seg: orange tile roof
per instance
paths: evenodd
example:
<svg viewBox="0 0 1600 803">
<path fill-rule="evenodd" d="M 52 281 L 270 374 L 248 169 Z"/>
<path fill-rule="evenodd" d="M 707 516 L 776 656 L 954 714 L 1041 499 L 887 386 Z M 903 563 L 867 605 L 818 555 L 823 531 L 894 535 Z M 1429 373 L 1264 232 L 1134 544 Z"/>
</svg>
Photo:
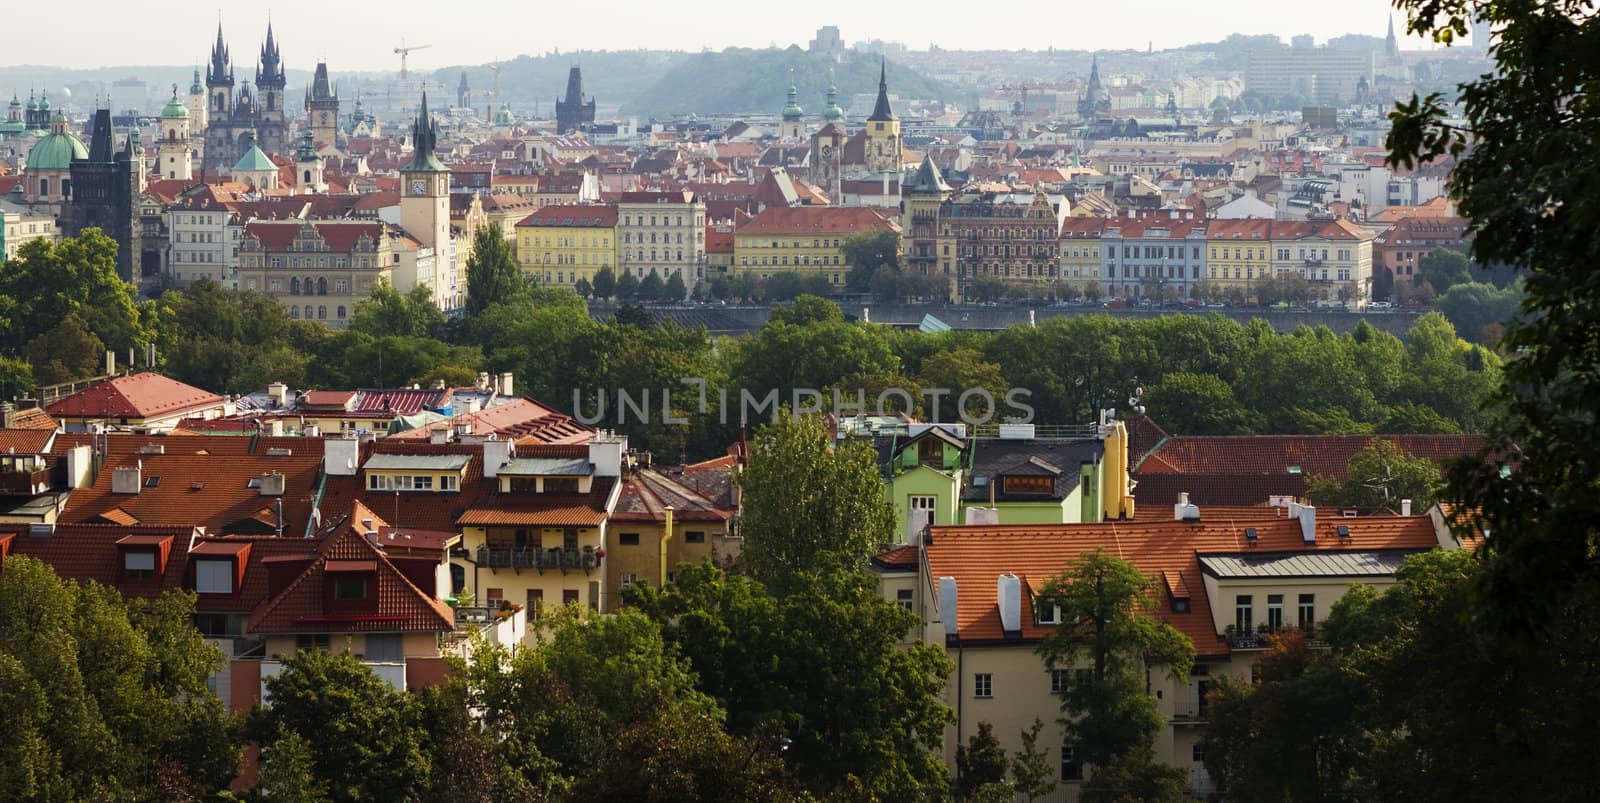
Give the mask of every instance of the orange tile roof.
<svg viewBox="0 0 1600 803">
<path fill-rule="evenodd" d="M 464 526 L 507 526 L 598 527 L 606 518 L 606 511 L 587 504 L 544 505 L 532 506 L 521 504 L 502 504 L 494 507 L 469 509 L 460 516 L 458 523 Z"/>
<path fill-rule="evenodd" d="M 29 408 L 31 409 L 17 411 L 10 416 L 9 429 L 16 430 L 48 430 L 52 431 L 58 429 L 58 423 L 41 407 Z"/>
<path fill-rule="evenodd" d="M 671 506 L 676 521 L 726 522 L 734 511 L 719 508 L 708 498 L 684 484 L 678 479 L 652 469 L 642 469 L 632 473 L 626 480 L 611 518 L 616 521 L 662 522 L 666 519 L 665 508 Z"/>
<path fill-rule="evenodd" d="M 49 445 L 55 436 L 54 430 L 32 429 L 0 429 L 0 453 L 27 453 L 42 454 L 48 451 Z"/>
<path fill-rule="evenodd" d="M 1168 438 L 1147 455 L 1132 455 L 1135 474 L 1167 473 L 1228 475 L 1283 474 L 1297 466 L 1301 475 L 1322 474 L 1342 481 L 1350 458 L 1377 438 L 1391 441 L 1414 456 L 1437 460 L 1446 460 L 1475 454 L 1485 443 L 1480 435 L 1260 435 L 1256 436 L 1177 436 Z"/>
<path fill-rule="evenodd" d="M 358 527 L 365 521 L 381 522 L 371 511 L 358 504 L 352 507 L 347 523 L 323 542 L 313 563 L 283 589 L 254 612 L 244 630 L 248 633 L 442 632 L 454 629 L 454 614 L 446 603 L 413 584 L 381 551 L 368 542 Z M 332 599 L 328 589 L 328 573 L 342 571 L 372 572 L 375 588 L 369 588 L 370 605 L 342 604 Z"/>
<path fill-rule="evenodd" d="M 610 204 L 575 204 L 571 205 L 552 205 L 544 207 L 522 219 L 516 224 L 516 228 L 529 227 L 611 228 L 616 226 L 618 217 L 617 206 Z"/>
<path fill-rule="evenodd" d="M 110 379 L 48 405 L 46 411 L 56 417 L 93 418 L 130 418 L 147 419 L 185 412 L 196 411 L 225 404 L 222 396 L 149 372 Z"/>
<path fill-rule="evenodd" d="M 426 441 L 433 429 L 468 424 L 471 428 L 471 434 L 483 436 L 495 435 L 516 440 L 517 444 L 585 444 L 594 436 L 594 430 L 578 422 L 575 418 L 533 401 L 519 398 L 502 404 L 496 404 L 474 413 L 463 413 L 427 426 L 392 435 L 385 439 L 391 441 Z"/>
<path fill-rule="evenodd" d="M 1229 649 L 1216 630 L 1200 573 L 1200 554 L 1282 554 L 1390 550 L 1424 550 L 1437 547 L 1437 537 L 1429 517 L 1331 518 L 1325 515 L 1318 517 L 1315 544 L 1304 543 L 1299 522 L 1291 519 L 1255 519 L 1246 521 L 1158 522 L 1115 522 L 1056 525 L 952 526 L 932 528 L 931 542 L 925 547 L 928 572 L 937 594 L 938 577 L 955 577 L 957 586 L 957 633 L 963 644 L 1005 641 L 997 604 L 997 577 L 1010 571 L 1023 579 L 1021 638 L 1027 642 L 1053 634 L 1056 626 L 1034 624 L 1031 592 L 1037 592 L 1082 554 L 1100 548 L 1131 563 L 1158 583 L 1186 587 L 1190 593 L 1190 611 L 1176 614 L 1167 603 L 1153 606 L 1152 614 L 1191 638 L 1199 656 L 1227 656 Z M 1245 526 L 1256 528 L 1259 539 L 1253 544 L 1245 539 Z M 1339 539 L 1334 528 L 1348 526 L 1351 538 Z"/>
<path fill-rule="evenodd" d="M 811 233 L 828 234 L 849 234 L 880 231 L 900 231 L 899 227 L 873 209 L 862 207 L 834 207 L 801 206 L 788 208 L 769 207 L 737 228 L 735 234 L 742 235 L 803 234 Z"/>
</svg>

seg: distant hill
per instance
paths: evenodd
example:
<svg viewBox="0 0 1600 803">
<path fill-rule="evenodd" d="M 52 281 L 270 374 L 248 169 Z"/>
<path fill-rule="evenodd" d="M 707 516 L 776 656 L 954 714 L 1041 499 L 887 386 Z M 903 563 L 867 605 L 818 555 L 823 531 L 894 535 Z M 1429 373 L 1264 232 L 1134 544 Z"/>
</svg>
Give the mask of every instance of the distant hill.
<svg viewBox="0 0 1600 803">
<path fill-rule="evenodd" d="M 553 99 L 564 93 L 570 68 L 575 65 L 582 69 L 585 93 L 596 98 L 601 109 L 614 109 L 634 101 L 650 89 L 662 75 L 692 56 L 688 53 L 677 51 L 634 50 L 630 51 L 583 51 L 535 56 L 522 55 L 501 63 L 501 99 L 520 113 L 533 113 L 535 105 L 544 116 L 553 116 Z M 489 65 L 447 66 L 432 72 L 430 80 L 444 85 L 452 95 L 464 70 L 474 97 L 473 105 L 480 108 L 488 103 L 495 82 Z"/>
<path fill-rule="evenodd" d="M 839 63 L 827 56 L 792 47 L 785 49 L 734 49 L 694 54 L 678 62 L 633 102 L 624 104 L 624 114 L 662 118 L 689 112 L 723 114 L 778 111 L 784 106 L 792 69 L 800 103 L 813 118 L 825 103 L 829 67 L 833 69 L 841 106 L 848 106 L 851 95 L 877 92 L 880 61 L 872 54 L 847 52 Z M 961 100 L 966 93 L 892 62 L 888 64 L 890 93 L 903 98 Z"/>
</svg>

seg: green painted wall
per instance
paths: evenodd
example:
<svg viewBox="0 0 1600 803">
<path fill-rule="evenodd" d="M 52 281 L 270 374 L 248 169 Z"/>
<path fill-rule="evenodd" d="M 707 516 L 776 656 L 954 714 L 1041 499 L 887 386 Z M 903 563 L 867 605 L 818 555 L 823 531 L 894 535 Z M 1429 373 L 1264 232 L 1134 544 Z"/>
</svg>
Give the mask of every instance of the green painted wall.
<svg viewBox="0 0 1600 803">
<path fill-rule="evenodd" d="M 895 537 L 897 541 L 905 542 L 910 500 L 912 496 L 935 496 L 937 508 L 933 522 L 940 526 L 961 522 L 956 513 L 959 488 L 959 474 L 948 474 L 923 466 L 918 466 L 899 474 L 885 483 L 887 498 L 894 511 L 896 524 Z"/>
</svg>

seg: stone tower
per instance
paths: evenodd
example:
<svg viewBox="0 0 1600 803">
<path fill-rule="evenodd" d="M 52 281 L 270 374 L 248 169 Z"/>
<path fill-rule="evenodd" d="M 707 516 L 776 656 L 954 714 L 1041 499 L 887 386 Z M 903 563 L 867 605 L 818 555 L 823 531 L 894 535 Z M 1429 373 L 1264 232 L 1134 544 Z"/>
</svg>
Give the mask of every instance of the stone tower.
<svg viewBox="0 0 1600 803">
<path fill-rule="evenodd" d="M 901 171 L 901 155 L 900 122 L 892 111 L 888 97 L 885 59 L 880 68 L 880 81 L 878 94 L 873 113 L 867 118 L 865 161 L 866 170 L 874 173 L 897 172 Z"/>
<path fill-rule="evenodd" d="M 158 160 L 157 174 L 160 178 L 186 181 L 192 179 L 192 150 L 190 136 L 190 110 L 179 100 L 178 86 L 174 83 L 172 97 L 162 111 L 157 137 L 159 143 L 157 148 Z"/>
<path fill-rule="evenodd" d="M 337 147 L 339 112 L 339 98 L 330 81 L 326 62 L 319 62 L 316 67 L 312 83 L 305 100 L 309 129 L 315 146 L 320 152 Z"/>
<path fill-rule="evenodd" d="M 575 65 L 570 69 L 565 97 L 556 99 L 557 134 L 567 134 L 594 122 L 596 111 L 596 102 L 594 98 L 584 99 L 582 75 L 579 67 Z"/>
<path fill-rule="evenodd" d="M 265 42 L 261 50 L 255 82 L 258 93 L 258 126 L 261 136 L 261 144 L 268 153 L 286 153 L 288 122 L 285 100 L 286 77 L 280 51 L 269 22 Z"/>
<path fill-rule="evenodd" d="M 132 136 L 126 149 L 115 152 L 110 109 L 98 109 L 93 120 L 92 137 L 86 158 L 75 159 L 71 165 L 72 198 L 62 206 L 61 221 L 62 233 L 66 236 L 76 236 L 86 229 L 95 226 L 118 243 L 116 263 L 119 276 L 128 282 L 137 282 L 142 276 L 140 230 L 137 218 L 137 199 L 141 189 L 142 169 L 134 166 L 143 159 L 137 141 Z"/>
<path fill-rule="evenodd" d="M 787 102 L 781 113 L 780 138 L 790 140 L 799 140 L 805 137 L 804 111 L 798 102 L 798 94 L 791 70 L 791 80 L 787 95 Z"/>
</svg>

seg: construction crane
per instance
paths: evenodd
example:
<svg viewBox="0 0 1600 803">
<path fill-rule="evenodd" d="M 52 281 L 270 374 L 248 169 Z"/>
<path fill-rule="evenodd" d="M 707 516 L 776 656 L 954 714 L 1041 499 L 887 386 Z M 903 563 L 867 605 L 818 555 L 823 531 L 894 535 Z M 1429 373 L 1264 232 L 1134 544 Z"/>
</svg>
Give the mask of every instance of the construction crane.
<svg viewBox="0 0 1600 803">
<path fill-rule="evenodd" d="M 413 51 L 432 47 L 428 44 L 412 46 L 407 46 L 403 37 L 402 40 L 402 45 L 394 49 L 394 53 L 400 55 L 401 61 L 400 78 L 402 82 L 406 81 L 408 77 L 407 59 L 409 54 Z"/>
<path fill-rule="evenodd" d="M 501 62 L 497 61 L 489 65 L 488 69 L 493 73 L 493 98 L 497 104 L 500 100 L 500 77 L 502 66 Z"/>
</svg>

